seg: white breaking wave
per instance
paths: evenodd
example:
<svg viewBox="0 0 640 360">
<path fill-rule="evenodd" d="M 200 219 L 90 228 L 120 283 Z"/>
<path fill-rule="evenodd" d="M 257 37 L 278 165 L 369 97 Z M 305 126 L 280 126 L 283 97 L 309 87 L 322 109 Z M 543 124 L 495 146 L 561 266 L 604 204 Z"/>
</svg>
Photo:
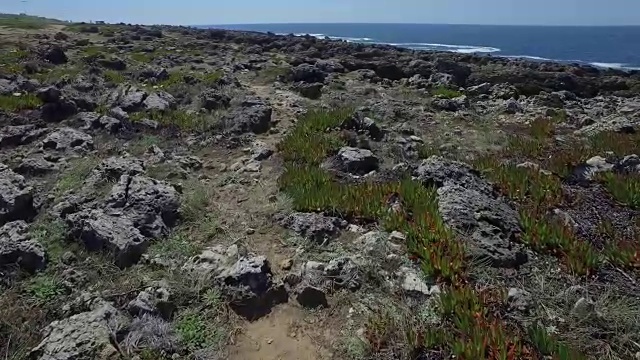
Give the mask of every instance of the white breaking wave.
<svg viewBox="0 0 640 360">
<path fill-rule="evenodd" d="M 501 57 L 513 59 L 527 59 L 541 61 L 555 61 L 552 59 L 542 57 L 525 55 L 502 55 Z"/>
<path fill-rule="evenodd" d="M 590 64 L 596 67 L 605 68 L 619 69 L 626 70 L 640 70 L 640 67 L 633 67 L 628 65 L 630 64 L 616 63 L 609 63 L 595 62 L 591 62 Z"/>
</svg>

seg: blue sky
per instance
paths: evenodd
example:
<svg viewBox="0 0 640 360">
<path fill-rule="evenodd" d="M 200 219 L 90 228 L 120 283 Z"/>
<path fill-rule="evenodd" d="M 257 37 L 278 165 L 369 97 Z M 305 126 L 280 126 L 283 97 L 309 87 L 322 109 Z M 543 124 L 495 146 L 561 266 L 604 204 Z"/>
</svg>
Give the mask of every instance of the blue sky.
<svg viewBox="0 0 640 360">
<path fill-rule="evenodd" d="M 363 22 L 430 23 L 495 24 L 575 25 L 640 25 L 640 0 L 312 0 L 89 0 L 29 0 L 25 3 L 20 0 L 0 0 L 0 12 L 20 13 L 26 11 L 33 14 L 77 21 L 100 20 L 112 22 L 180 24 L 188 25 L 205 24 L 269 23 L 288 22 Z"/>
</svg>

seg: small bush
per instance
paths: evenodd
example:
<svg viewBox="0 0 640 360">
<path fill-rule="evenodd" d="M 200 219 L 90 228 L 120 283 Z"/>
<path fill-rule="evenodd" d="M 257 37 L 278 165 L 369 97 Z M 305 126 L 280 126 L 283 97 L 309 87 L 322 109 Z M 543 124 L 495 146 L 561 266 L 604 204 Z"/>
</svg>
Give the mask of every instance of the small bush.
<svg viewBox="0 0 640 360">
<path fill-rule="evenodd" d="M 598 180 L 602 181 L 604 185 L 613 197 L 618 201 L 636 209 L 640 207 L 640 175 L 633 173 L 623 173 L 605 172 L 598 176 Z"/>
<path fill-rule="evenodd" d="M 451 99 L 459 97 L 463 95 L 464 94 L 459 91 L 455 90 L 442 86 L 432 89 L 431 94 L 433 96 L 438 97 L 446 99 Z"/>
<path fill-rule="evenodd" d="M 79 189 L 84 181 L 95 167 L 98 163 L 98 159 L 93 157 L 85 157 L 87 158 L 78 159 L 71 163 L 71 167 L 61 174 L 57 182 L 55 189 L 58 194 L 62 194 L 70 190 Z"/>
</svg>

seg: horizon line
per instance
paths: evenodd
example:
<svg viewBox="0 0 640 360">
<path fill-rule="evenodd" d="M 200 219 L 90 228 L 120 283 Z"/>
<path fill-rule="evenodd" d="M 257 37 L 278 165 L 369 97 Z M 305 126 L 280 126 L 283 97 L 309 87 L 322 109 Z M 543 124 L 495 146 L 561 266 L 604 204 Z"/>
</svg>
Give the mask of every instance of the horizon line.
<svg viewBox="0 0 640 360">
<path fill-rule="evenodd" d="M 465 26 L 494 26 L 517 27 L 640 27 L 640 24 L 605 25 L 599 24 L 594 25 L 584 24 L 567 24 L 563 25 L 551 24 L 488 24 L 466 23 L 439 23 L 427 22 L 423 23 L 417 22 L 249 22 L 247 23 L 229 23 L 207 24 L 198 24 L 182 25 L 185 26 L 217 26 L 250 25 L 442 25 Z"/>
</svg>

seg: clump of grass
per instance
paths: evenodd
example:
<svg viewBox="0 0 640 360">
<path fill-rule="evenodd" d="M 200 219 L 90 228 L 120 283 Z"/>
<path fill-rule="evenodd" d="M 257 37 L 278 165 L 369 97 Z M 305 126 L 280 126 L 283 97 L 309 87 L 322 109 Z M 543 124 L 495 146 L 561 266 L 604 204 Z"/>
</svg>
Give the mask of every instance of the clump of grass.
<svg viewBox="0 0 640 360">
<path fill-rule="evenodd" d="M 463 95 L 460 91 L 454 90 L 444 86 L 440 86 L 431 90 L 431 95 L 437 97 L 443 98 L 446 99 L 451 99 L 459 97 Z"/>
<path fill-rule="evenodd" d="M 602 182 L 609 192 L 616 200 L 633 208 L 640 208 L 640 175 L 633 173 L 624 173 L 606 172 L 601 174 L 596 178 Z"/>
<path fill-rule="evenodd" d="M 628 134 L 611 131 L 604 131 L 591 136 L 588 140 L 588 144 L 594 155 L 601 155 L 607 152 L 613 152 L 616 156 L 621 157 L 632 154 L 637 153 L 639 149 L 640 134 Z"/>
<path fill-rule="evenodd" d="M 64 293 L 64 289 L 62 284 L 59 279 L 58 279 L 52 275 L 46 274 L 40 274 L 32 279 L 27 286 L 26 290 L 35 301 L 41 304 L 48 303 Z"/>
<path fill-rule="evenodd" d="M 67 226 L 62 222 L 58 220 L 49 218 L 46 218 L 35 223 L 31 231 L 31 234 L 34 240 L 46 247 L 49 258 L 57 261 L 62 254 L 68 249 L 68 245 L 65 242 L 67 234 Z"/>
<path fill-rule="evenodd" d="M 10 95 L 6 95 L 0 96 L 0 109 L 7 111 L 14 112 L 25 110 L 29 110 L 36 109 L 42 105 L 42 101 L 34 94 L 26 93 L 28 94 L 21 94 L 20 96 Z"/>
<path fill-rule="evenodd" d="M 73 161 L 69 169 L 64 172 L 58 179 L 55 188 L 56 194 L 62 194 L 71 190 L 80 188 L 82 184 L 96 166 L 98 163 L 98 159 L 94 157 L 87 157 Z"/>
<path fill-rule="evenodd" d="M 125 82 L 126 78 L 121 72 L 113 70 L 105 70 L 103 73 L 105 80 L 111 83 L 116 84 L 120 84 Z"/>
<path fill-rule="evenodd" d="M 218 349 L 226 344 L 230 329 L 229 324 L 228 314 L 225 310 L 226 305 L 220 292 L 214 289 L 209 289 L 202 294 L 200 300 L 203 305 L 200 309 L 188 309 L 178 316 L 175 322 L 175 328 L 183 347 L 191 351 L 207 348 Z"/>
<path fill-rule="evenodd" d="M 130 55 L 130 56 L 132 60 L 144 63 L 149 63 L 153 61 L 155 57 L 153 54 L 144 52 L 137 52 Z"/>
<path fill-rule="evenodd" d="M 19 48 L 15 49 L 0 50 L 0 73 L 7 74 L 19 74 L 23 72 L 24 68 L 23 63 L 28 59 L 30 55 L 29 51 Z"/>
<path fill-rule="evenodd" d="M 572 360 L 587 359 L 584 356 L 571 350 L 567 345 L 557 340 L 551 335 L 547 331 L 544 327 L 537 324 L 528 328 L 528 334 L 531 341 L 540 354 L 544 356 L 553 356 L 554 359 L 561 360 Z"/>
</svg>

